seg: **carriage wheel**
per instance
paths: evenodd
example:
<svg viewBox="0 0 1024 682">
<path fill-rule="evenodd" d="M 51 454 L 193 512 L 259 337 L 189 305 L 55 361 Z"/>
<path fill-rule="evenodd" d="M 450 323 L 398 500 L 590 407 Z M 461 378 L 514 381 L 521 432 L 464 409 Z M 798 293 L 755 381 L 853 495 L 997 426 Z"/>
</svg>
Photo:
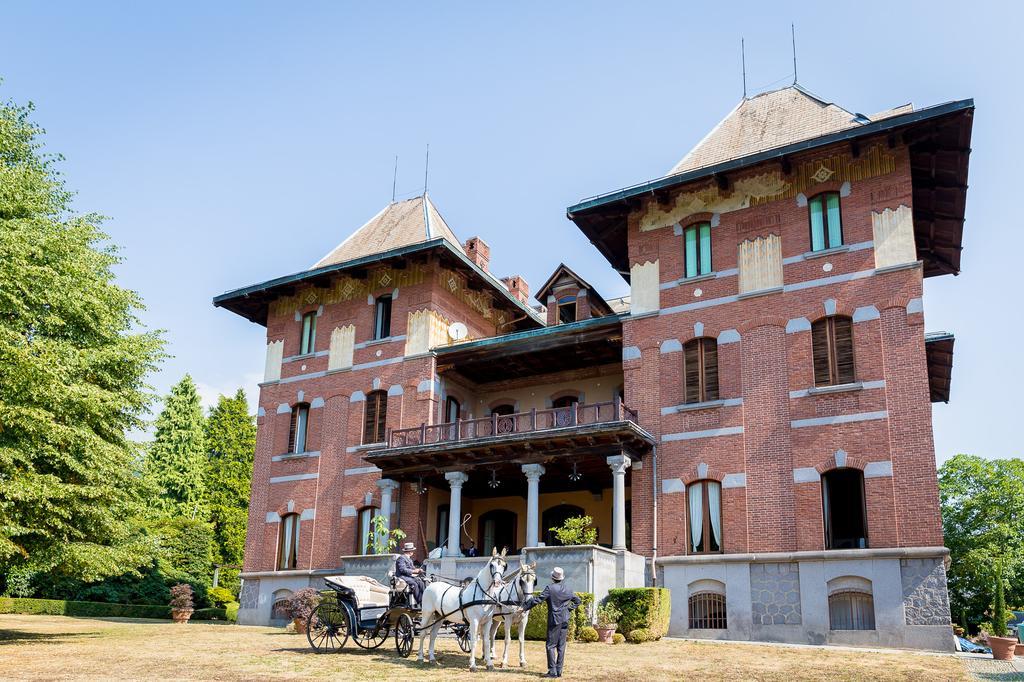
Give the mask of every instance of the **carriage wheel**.
<svg viewBox="0 0 1024 682">
<path fill-rule="evenodd" d="M 455 626 L 455 633 L 459 647 L 464 652 L 469 654 L 471 646 L 470 634 L 468 625 L 463 624 Z"/>
<path fill-rule="evenodd" d="M 348 639 L 351 628 L 351 622 L 346 611 L 342 610 L 335 601 L 329 600 L 323 602 L 316 607 L 307 622 L 307 638 L 312 648 L 318 653 L 330 653 L 340 651 Z"/>
<path fill-rule="evenodd" d="M 395 642 L 397 651 L 403 658 L 409 656 L 412 650 L 415 633 L 413 622 L 411 617 L 406 613 L 402 613 L 398 618 L 395 629 Z"/>
<path fill-rule="evenodd" d="M 374 626 L 364 630 L 354 629 L 352 637 L 357 645 L 365 649 L 376 649 L 387 639 L 389 632 L 389 628 L 387 622 L 387 614 L 382 614 L 378 619 Z"/>
</svg>

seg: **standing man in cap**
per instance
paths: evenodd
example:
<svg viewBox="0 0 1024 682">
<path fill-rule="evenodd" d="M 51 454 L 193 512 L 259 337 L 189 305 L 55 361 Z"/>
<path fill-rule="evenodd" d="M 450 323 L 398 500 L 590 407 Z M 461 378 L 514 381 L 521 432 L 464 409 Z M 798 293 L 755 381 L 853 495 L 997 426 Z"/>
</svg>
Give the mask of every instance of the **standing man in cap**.
<svg viewBox="0 0 1024 682">
<path fill-rule="evenodd" d="M 552 678 L 561 677 L 569 624 L 572 612 L 580 605 L 581 599 L 567 586 L 563 583 L 564 573 L 563 568 L 555 567 L 551 573 L 552 583 L 545 587 L 541 594 L 533 597 L 526 601 L 521 608 L 526 611 L 546 601 L 548 608 L 546 650 L 548 671 L 545 677 Z"/>
<path fill-rule="evenodd" d="M 415 599 L 415 603 L 419 606 L 422 602 L 421 598 L 424 587 L 424 582 L 421 576 L 424 570 L 415 566 L 413 562 L 412 556 L 416 549 L 414 543 L 410 542 L 406 542 L 403 546 L 401 555 L 397 558 L 395 571 L 395 575 L 406 582 Z"/>
</svg>

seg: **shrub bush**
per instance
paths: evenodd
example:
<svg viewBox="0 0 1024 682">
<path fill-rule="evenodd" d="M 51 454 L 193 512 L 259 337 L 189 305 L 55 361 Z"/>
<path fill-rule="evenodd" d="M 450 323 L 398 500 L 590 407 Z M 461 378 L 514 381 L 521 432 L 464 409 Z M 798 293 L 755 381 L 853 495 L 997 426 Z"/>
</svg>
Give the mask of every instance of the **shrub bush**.
<svg viewBox="0 0 1024 682">
<path fill-rule="evenodd" d="M 588 625 L 580 628 L 577 639 L 581 642 L 586 643 L 590 643 L 597 642 L 599 638 L 597 631 L 594 627 Z"/>
<path fill-rule="evenodd" d="M 226 605 L 225 609 L 226 613 L 226 617 L 229 621 L 233 622 L 237 622 L 238 612 L 240 605 L 238 602 L 231 602 Z"/>
<path fill-rule="evenodd" d="M 659 639 L 667 633 L 671 607 L 670 591 L 666 588 L 621 588 L 610 590 L 605 601 L 606 604 L 613 604 L 621 613 L 618 630 L 629 634 L 636 629 L 647 629 L 654 640 Z"/>
<path fill-rule="evenodd" d="M 622 644 L 625 640 L 625 636 L 622 634 L 617 632 L 613 634 L 612 643 L 617 645 Z"/>
<path fill-rule="evenodd" d="M 545 640 L 547 629 L 547 603 L 541 603 L 529 611 L 529 617 L 526 629 L 526 638 L 532 640 Z M 590 624 L 590 613 L 594 598 L 593 593 L 583 592 L 575 592 L 577 596 L 581 598 L 581 604 L 575 611 L 569 625 L 568 639 L 573 640 L 578 629 Z M 513 632 L 513 636 L 518 636 L 517 627 Z"/>
<path fill-rule="evenodd" d="M 191 617 L 192 620 L 227 620 L 227 613 L 225 608 L 208 607 L 194 611 Z"/>
<path fill-rule="evenodd" d="M 207 598 L 210 603 L 220 607 L 222 607 L 226 604 L 235 600 L 233 593 L 227 589 L 219 586 L 217 587 L 211 587 L 207 589 Z"/>
<path fill-rule="evenodd" d="M 174 610 L 188 610 L 193 609 L 194 605 L 193 598 L 193 590 L 190 584 L 185 583 L 174 585 L 171 589 L 170 607 Z"/>
<path fill-rule="evenodd" d="M 297 591 L 287 599 L 284 610 L 285 610 L 289 618 L 306 620 L 310 617 L 313 611 L 320 602 L 321 598 L 319 592 L 313 588 L 307 587 Z"/>
<path fill-rule="evenodd" d="M 654 635 L 648 628 L 638 628 L 631 631 L 627 636 L 628 641 L 638 644 L 657 640 L 659 637 Z"/>
<path fill-rule="evenodd" d="M 0 598 L 0 613 L 11 613 L 35 615 L 63 615 L 81 617 L 113 617 L 136 618 L 167 619 L 171 617 L 171 606 L 159 605 L 113 604 L 98 602 L 86 602 L 40 599 L 16 598 Z"/>
</svg>

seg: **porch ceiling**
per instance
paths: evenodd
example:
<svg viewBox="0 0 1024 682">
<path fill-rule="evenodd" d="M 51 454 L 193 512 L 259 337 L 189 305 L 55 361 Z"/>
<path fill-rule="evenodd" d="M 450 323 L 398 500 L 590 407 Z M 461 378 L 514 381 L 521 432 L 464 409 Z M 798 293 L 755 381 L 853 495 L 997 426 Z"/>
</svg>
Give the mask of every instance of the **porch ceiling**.
<svg viewBox="0 0 1024 682">
<path fill-rule="evenodd" d="M 442 474 L 451 471 L 488 471 L 502 465 L 517 466 L 530 463 L 571 466 L 575 460 L 578 468 L 586 462 L 597 462 L 608 471 L 603 458 L 612 455 L 624 454 L 636 461 L 650 450 L 654 442 L 653 437 L 630 420 L 568 427 L 537 432 L 520 433 L 462 441 L 410 446 L 373 451 L 364 457 L 365 461 L 380 468 L 384 477 L 412 481 L 436 475 L 446 488 Z"/>
</svg>

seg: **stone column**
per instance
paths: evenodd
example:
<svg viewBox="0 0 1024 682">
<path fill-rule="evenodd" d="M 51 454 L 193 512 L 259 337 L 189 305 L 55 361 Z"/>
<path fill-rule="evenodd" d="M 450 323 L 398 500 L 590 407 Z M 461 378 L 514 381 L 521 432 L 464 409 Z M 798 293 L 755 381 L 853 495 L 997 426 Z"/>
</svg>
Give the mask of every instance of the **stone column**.
<svg viewBox="0 0 1024 682">
<path fill-rule="evenodd" d="M 381 490 L 380 497 L 381 501 L 380 508 L 380 514 L 385 520 L 386 529 L 390 529 L 390 525 L 393 506 L 392 502 L 393 492 L 400 487 L 399 482 L 391 479 L 379 479 L 376 484 Z M 386 537 L 381 537 L 380 540 L 385 541 Z"/>
<path fill-rule="evenodd" d="M 460 547 L 461 519 L 461 502 L 462 486 L 468 479 L 467 474 L 460 472 L 448 472 L 444 475 L 450 485 L 449 522 L 448 547 L 447 556 L 454 557 L 461 556 Z"/>
<path fill-rule="evenodd" d="M 613 472 L 613 513 L 612 517 L 613 533 L 612 550 L 626 550 L 626 538 L 625 529 L 626 525 L 625 502 L 625 474 L 632 462 L 626 455 L 614 455 L 607 458 L 607 462 Z"/>
<path fill-rule="evenodd" d="M 539 477 L 545 473 L 545 468 L 540 464 L 524 464 L 521 468 L 527 478 L 528 486 L 526 530 L 526 547 L 536 547 L 539 539 Z"/>
</svg>

